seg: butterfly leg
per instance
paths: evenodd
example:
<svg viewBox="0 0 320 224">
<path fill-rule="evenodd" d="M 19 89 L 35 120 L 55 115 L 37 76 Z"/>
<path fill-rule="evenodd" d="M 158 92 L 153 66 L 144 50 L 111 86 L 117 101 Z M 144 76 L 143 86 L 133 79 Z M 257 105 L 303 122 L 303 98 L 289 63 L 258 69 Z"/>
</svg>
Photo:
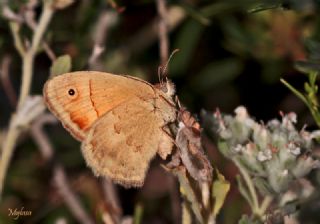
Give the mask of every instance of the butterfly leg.
<svg viewBox="0 0 320 224">
<path fill-rule="evenodd" d="M 159 142 L 158 153 L 161 158 L 165 160 L 168 155 L 170 155 L 175 144 L 175 141 L 173 137 L 170 133 L 168 126 L 164 126 L 160 129 L 162 129 L 161 134 L 160 140 Z"/>
</svg>

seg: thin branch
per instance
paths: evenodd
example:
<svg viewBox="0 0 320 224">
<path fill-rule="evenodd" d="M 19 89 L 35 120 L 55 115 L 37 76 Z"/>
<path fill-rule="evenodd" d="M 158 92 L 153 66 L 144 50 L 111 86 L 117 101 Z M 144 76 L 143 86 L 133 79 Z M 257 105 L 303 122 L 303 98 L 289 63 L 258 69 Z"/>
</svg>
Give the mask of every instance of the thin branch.
<svg viewBox="0 0 320 224">
<path fill-rule="evenodd" d="M 26 53 L 23 58 L 23 68 L 22 83 L 21 88 L 18 105 L 18 108 L 21 108 L 26 98 L 29 94 L 32 80 L 34 59 L 35 56 L 41 40 L 42 40 L 44 33 L 47 28 L 52 16 L 54 12 L 52 6 L 49 1 L 44 1 L 43 10 L 38 24 L 32 39 L 31 46 Z"/>
<path fill-rule="evenodd" d="M 53 11 L 51 4 L 47 4 L 45 3 L 43 7 L 43 13 L 42 13 L 38 24 L 37 25 L 35 32 L 32 39 L 32 42 L 30 50 L 31 51 L 34 53 L 36 52 L 44 35 L 44 33 L 46 30 L 53 14 L 54 13 L 54 9 Z"/>
<path fill-rule="evenodd" d="M 168 15 L 166 7 L 166 0 L 156 0 L 158 13 L 159 17 L 158 31 L 159 39 L 159 48 L 161 61 L 161 65 L 164 66 L 166 63 L 168 59 L 169 55 L 169 47 L 168 32 L 168 28 L 167 21 Z"/>
<path fill-rule="evenodd" d="M 12 108 L 15 108 L 17 103 L 17 96 L 10 80 L 9 74 L 9 70 L 11 62 L 11 58 L 9 55 L 5 55 L 0 66 L 0 75 L 2 83 L 3 88 L 6 94 L 9 99 L 10 105 L 11 103 Z"/>
<path fill-rule="evenodd" d="M 24 15 L 26 24 L 28 25 L 30 29 L 34 31 L 36 30 L 38 25 L 35 19 L 35 9 L 36 4 L 28 4 L 30 5 L 26 8 L 29 10 L 25 10 L 25 11 Z M 56 59 L 56 55 L 55 54 L 47 42 L 48 41 L 43 40 L 42 42 L 42 46 L 48 57 L 53 61 Z"/>
<path fill-rule="evenodd" d="M 22 76 L 22 80 L 18 102 L 18 105 L 16 113 L 13 113 L 11 117 L 5 141 L 2 144 L 2 153 L 0 163 L 0 195 L 2 194 L 4 183 L 5 177 L 13 154 L 16 143 L 21 131 L 23 130 L 19 124 L 20 121 L 16 119 L 18 114 L 22 111 L 24 105 L 29 95 L 30 91 L 31 84 L 33 72 L 33 64 L 35 55 L 47 27 L 53 14 L 54 10 L 51 6 L 51 1 L 44 1 L 43 10 L 40 19 L 39 23 L 34 33 L 31 45 L 31 47 L 25 51 L 21 49 L 23 49 L 21 44 L 21 40 L 18 33 L 19 27 L 17 23 L 13 22 L 10 23 L 13 35 L 15 39 L 15 44 L 18 51 L 22 57 L 23 61 Z"/>
<path fill-rule="evenodd" d="M 272 202 L 273 201 L 273 197 L 271 196 L 265 196 L 265 197 L 262 202 L 260 206 L 259 211 L 261 215 L 264 215 L 267 210 L 269 206 Z"/>
<path fill-rule="evenodd" d="M 177 224 L 181 222 L 181 206 L 178 184 L 177 180 L 172 176 L 170 176 L 169 180 L 170 192 L 169 190 L 170 195 L 170 199 L 172 210 L 173 223 Z"/>
<path fill-rule="evenodd" d="M 238 168 L 248 188 L 252 201 L 252 210 L 254 214 L 259 215 L 259 203 L 257 193 L 255 189 L 254 184 L 252 181 L 252 180 L 247 172 L 242 165 L 237 159 L 233 159 L 234 162 Z"/>
<path fill-rule="evenodd" d="M 54 150 L 47 135 L 44 133 L 42 129 L 45 124 L 53 124 L 57 123 L 57 120 L 53 115 L 49 114 L 44 114 L 35 121 L 31 127 L 31 133 L 33 138 L 37 144 L 43 158 L 47 161 L 48 161 L 52 159 Z"/>
<path fill-rule="evenodd" d="M 96 70 L 96 67 L 99 67 L 99 63 L 98 60 L 101 55 L 105 50 L 105 43 L 106 43 L 110 28 L 116 24 L 118 18 L 116 13 L 112 11 L 103 11 L 99 17 L 95 26 L 94 34 L 93 36 L 94 46 L 90 57 L 88 61 L 89 65 L 89 68 Z"/>
<path fill-rule="evenodd" d="M 55 166 L 53 171 L 54 173 L 54 182 L 66 204 L 79 223 L 86 224 L 94 224 L 95 222 L 90 218 L 81 205 L 80 200 L 76 197 L 75 193 L 71 190 L 71 188 L 67 183 L 67 178 L 63 169 L 61 165 L 56 165 L 58 166 Z"/>
<path fill-rule="evenodd" d="M 25 106 L 12 115 L 9 125 L 9 129 L 6 135 L 5 141 L 3 141 L 2 153 L 0 163 L 0 192 L 2 192 L 5 178 L 14 150 L 17 140 L 21 132 L 25 130 L 31 122 L 41 114 L 42 114 L 45 109 L 42 99 L 42 97 L 38 96 L 32 96 L 34 97 L 29 96 L 26 101 Z"/>
<path fill-rule="evenodd" d="M 2 7 L 2 16 L 7 19 L 11 21 L 17 22 L 18 23 L 22 23 L 23 21 L 23 17 L 18 14 L 17 14 L 11 10 L 7 4 L 3 3 L 1 4 L 0 2 L 0 6 Z"/>
<path fill-rule="evenodd" d="M 16 142 L 17 139 L 20 133 L 20 129 L 17 128 L 14 121 L 15 121 L 15 115 L 13 115 L 10 120 L 9 127 L 9 129 L 6 135 L 5 140 L 3 143 L 2 147 L 2 151 L 0 163 L 0 201 L 1 199 L 1 195 L 3 191 L 5 177 L 11 160 Z"/>
<path fill-rule="evenodd" d="M 17 50 L 21 57 L 24 57 L 26 51 L 21 39 L 20 36 L 19 32 L 20 28 L 20 24 L 15 22 L 10 22 L 9 24 L 13 38 L 14 38 L 14 42 L 16 50 Z"/>
<path fill-rule="evenodd" d="M 21 40 L 19 39 L 20 37 L 18 33 L 20 25 L 25 22 L 34 32 L 37 28 L 37 24 L 34 18 L 35 17 L 35 13 L 34 9 L 37 5 L 35 1 L 30 1 L 27 5 L 26 10 L 23 10 L 24 14 L 24 17 L 20 15 L 15 13 L 10 9 L 8 5 L 4 4 L 2 12 L 4 17 L 10 21 L 11 21 L 10 25 L 11 29 L 15 34 L 14 36 L 15 42 L 16 47 L 19 52 L 21 56 L 23 56 L 25 50 Z M 53 61 L 56 57 L 54 53 L 46 41 L 43 41 L 42 45 L 49 58 Z"/>
<path fill-rule="evenodd" d="M 58 190 L 58 191 L 73 215 L 77 219 L 79 223 L 86 224 L 93 224 L 94 222 L 86 212 L 82 206 L 80 201 L 76 195 L 72 190 L 68 182 L 64 169 L 62 165 L 56 163 L 53 168 L 53 181 Z M 54 152 L 53 148 L 48 137 L 43 130 L 43 126 L 48 123 L 56 123 L 57 119 L 53 115 L 49 114 L 44 114 L 35 121 L 31 128 L 31 133 L 33 138 L 37 144 L 40 151 L 44 159 L 48 161 L 52 160 Z"/>
<path fill-rule="evenodd" d="M 113 220 L 117 221 L 115 222 L 118 223 L 119 223 L 122 216 L 122 210 L 119 199 L 117 190 L 115 186 L 110 179 L 109 179 L 105 177 L 102 181 L 102 185 L 104 194 L 105 200 L 111 207 L 110 215 L 112 216 Z"/>
</svg>

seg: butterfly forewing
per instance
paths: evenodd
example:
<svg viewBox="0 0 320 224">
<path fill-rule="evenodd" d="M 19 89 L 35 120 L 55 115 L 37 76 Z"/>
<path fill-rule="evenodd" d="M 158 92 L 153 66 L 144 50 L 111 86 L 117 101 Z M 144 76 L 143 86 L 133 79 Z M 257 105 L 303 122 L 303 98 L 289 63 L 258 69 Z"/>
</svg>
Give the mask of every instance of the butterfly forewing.
<svg viewBox="0 0 320 224">
<path fill-rule="evenodd" d="M 154 96 L 152 88 L 144 82 L 133 79 L 123 76 L 113 75 L 108 73 L 96 72 L 74 72 L 58 76 L 48 81 L 45 86 L 44 91 L 45 100 L 50 110 L 58 117 L 59 117 L 63 124 L 71 133 L 75 137 L 80 141 L 84 139 L 87 131 L 96 120 L 98 118 L 113 108 L 122 103 L 135 96 L 141 96 L 147 99 Z"/>
</svg>

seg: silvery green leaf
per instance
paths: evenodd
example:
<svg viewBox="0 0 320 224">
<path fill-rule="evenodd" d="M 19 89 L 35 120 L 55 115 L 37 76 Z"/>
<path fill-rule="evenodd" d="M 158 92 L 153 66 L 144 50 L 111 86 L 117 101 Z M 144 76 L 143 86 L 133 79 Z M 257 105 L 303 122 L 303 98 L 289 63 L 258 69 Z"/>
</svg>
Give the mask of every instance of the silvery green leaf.
<svg viewBox="0 0 320 224">
<path fill-rule="evenodd" d="M 292 169 L 292 171 L 293 175 L 297 178 L 300 178 L 304 176 L 309 173 L 312 169 L 316 169 L 320 168 L 320 162 L 319 160 L 315 160 L 310 157 L 305 158 L 301 157 L 297 160 L 296 166 Z"/>
<path fill-rule="evenodd" d="M 241 194 L 247 201 L 250 205 L 251 206 L 253 205 L 252 198 L 251 198 L 247 188 L 246 188 L 244 183 L 243 182 L 242 178 L 239 175 L 236 177 L 239 189 L 239 190 Z"/>
<path fill-rule="evenodd" d="M 287 169 L 279 169 L 274 171 L 269 173 L 271 174 L 268 176 L 268 180 L 270 184 L 270 185 L 275 192 L 280 193 L 288 189 L 290 183 L 293 179 L 292 176 Z"/>
<path fill-rule="evenodd" d="M 259 175 L 264 175 L 265 173 L 262 163 L 256 160 L 256 156 L 255 155 L 251 156 L 241 155 L 240 157 L 239 155 L 239 160 L 242 164 L 244 166 L 251 172 L 256 173 Z"/>
<path fill-rule="evenodd" d="M 71 70 L 71 57 L 68 55 L 61 55 L 63 56 L 58 57 L 53 63 L 50 69 L 50 73 L 51 77 L 59 75 L 70 72 Z"/>
<path fill-rule="evenodd" d="M 253 220 L 253 219 L 248 217 L 247 215 L 243 215 L 239 221 L 238 224 L 261 224 L 263 223 L 257 220 Z"/>
<path fill-rule="evenodd" d="M 260 177 L 256 177 L 255 179 L 254 177 L 254 183 L 257 188 L 262 195 L 274 195 L 275 193 L 266 180 Z"/>
<path fill-rule="evenodd" d="M 214 203 L 213 214 L 214 217 L 218 214 L 223 205 L 227 195 L 230 189 L 230 184 L 220 172 L 216 169 L 216 171 L 217 179 L 214 180 L 212 186 L 212 195 L 214 199 Z"/>
<path fill-rule="evenodd" d="M 226 141 L 221 141 L 221 139 L 218 143 L 218 148 L 219 150 L 225 157 L 230 158 L 230 157 L 232 154 L 232 152 L 230 150 L 231 146 L 230 148 Z"/>
<path fill-rule="evenodd" d="M 266 149 L 268 146 L 269 141 L 270 143 L 270 134 L 269 132 L 266 128 L 261 125 L 256 125 L 253 130 L 253 135 L 252 137 L 254 142 L 258 145 L 260 149 Z"/>
</svg>

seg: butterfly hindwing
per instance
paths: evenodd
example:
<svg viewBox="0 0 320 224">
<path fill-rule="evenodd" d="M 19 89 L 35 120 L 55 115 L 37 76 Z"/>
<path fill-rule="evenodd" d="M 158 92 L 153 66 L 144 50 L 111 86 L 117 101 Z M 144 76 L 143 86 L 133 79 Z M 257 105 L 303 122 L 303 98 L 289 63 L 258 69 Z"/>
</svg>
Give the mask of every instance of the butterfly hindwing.
<svg viewBox="0 0 320 224">
<path fill-rule="evenodd" d="M 98 121 L 94 123 L 82 145 L 82 151 L 87 163 L 93 170 L 95 174 L 109 177 L 114 181 L 128 187 L 137 187 L 143 184 L 150 160 L 155 156 L 159 147 L 162 134 L 162 130 L 163 120 L 155 110 L 152 104 L 139 98 L 135 98 L 118 106 L 101 117 Z"/>
</svg>

